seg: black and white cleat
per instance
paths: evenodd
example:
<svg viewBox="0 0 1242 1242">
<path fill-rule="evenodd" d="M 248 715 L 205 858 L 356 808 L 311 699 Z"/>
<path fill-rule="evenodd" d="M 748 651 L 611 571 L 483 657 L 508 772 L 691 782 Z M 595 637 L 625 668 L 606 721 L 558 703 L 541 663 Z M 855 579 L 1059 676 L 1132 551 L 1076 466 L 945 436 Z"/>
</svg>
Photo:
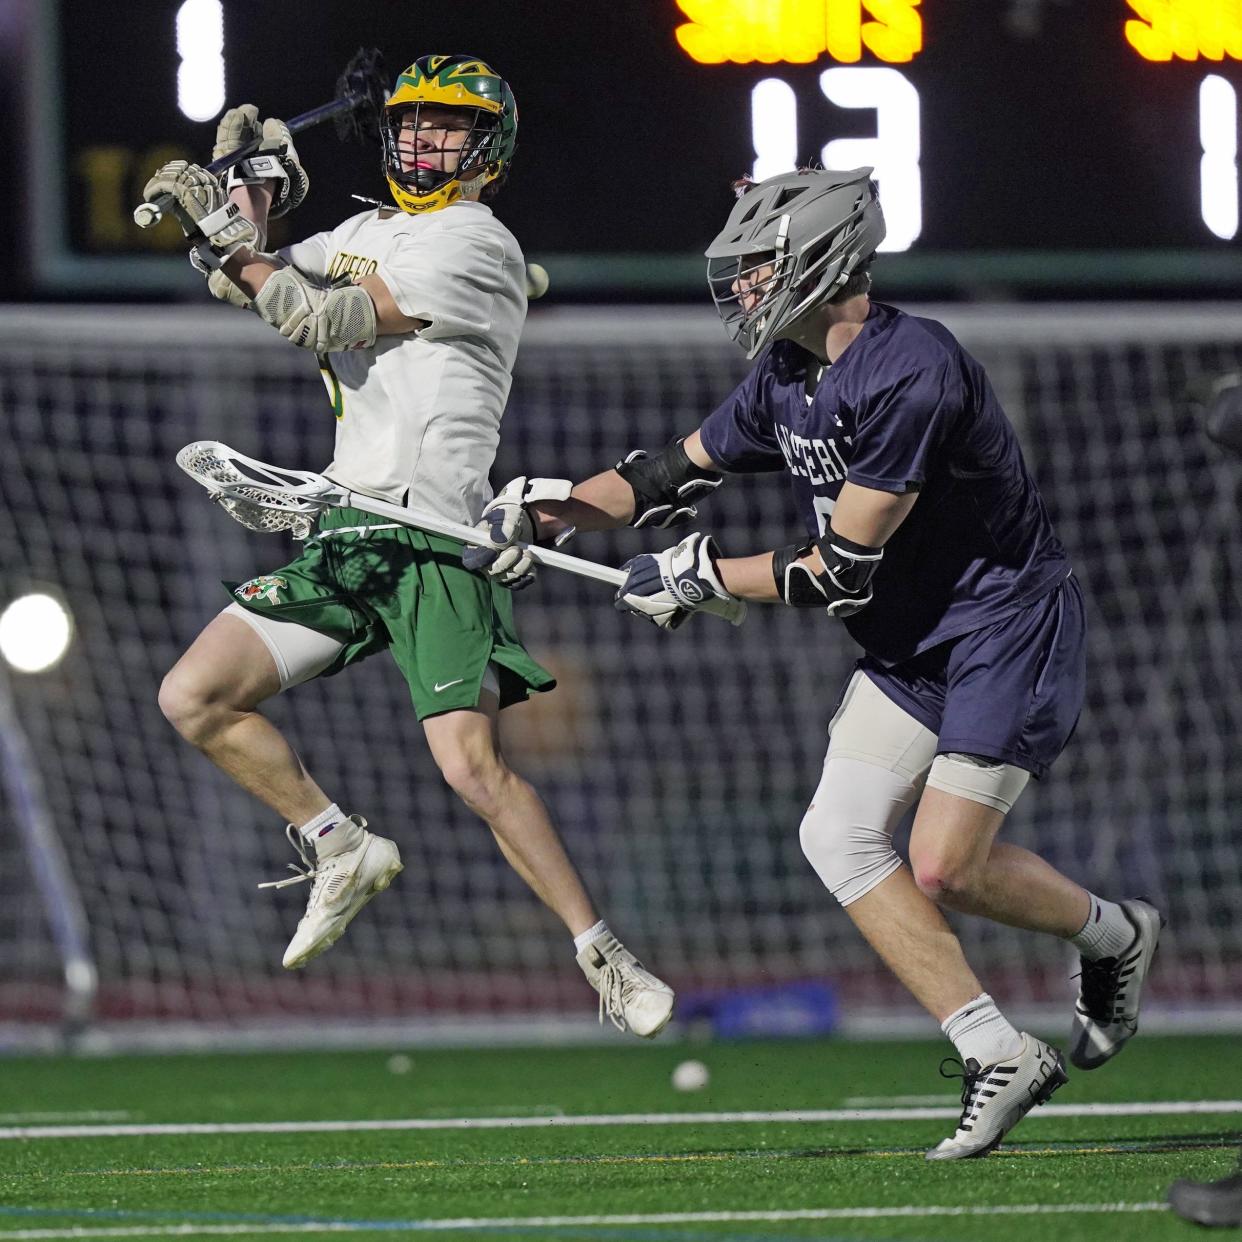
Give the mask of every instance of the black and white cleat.
<svg viewBox="0 0 1242 1242">
<path fill-rule="evenodd" d="M 1154 907 L 1140 899 L 1121 902 L 1122 910 L 1135 929 L 1135 939 L 1127 950 L 1118 956 L 1091 961 L 1081 957 L 1080 991 L 1075 1008 L 1070 1041 L 1070 1060 L 1076 1068 L 1093 1070 L 1112 1058 L 1137 1031 L 1142 990 L 1157 949 L 1164 920 Z"/>
<path fill-rule="evenodd" d="M 942 1061 L 941 1074 L 946 1077 L 961 1077 L 963 1081 L 961 1117 L 956 1132 L 926 1153 L 926 1160 L 933 1161 L 983 1157 L 996 1148 L 1007 1134 L 1033 1108 L 1046 1102 L 1057 1089 L 1068 1081 L 1061 1052 L 1024 1032 L 1022 1050 L 1012 1059 L 982 1068 L 974 1059 L 967 1059 L 961 1074 L 946 1073 Z M 961 1065 L 950 1057 L 948 1063 Z"/>
</svg>

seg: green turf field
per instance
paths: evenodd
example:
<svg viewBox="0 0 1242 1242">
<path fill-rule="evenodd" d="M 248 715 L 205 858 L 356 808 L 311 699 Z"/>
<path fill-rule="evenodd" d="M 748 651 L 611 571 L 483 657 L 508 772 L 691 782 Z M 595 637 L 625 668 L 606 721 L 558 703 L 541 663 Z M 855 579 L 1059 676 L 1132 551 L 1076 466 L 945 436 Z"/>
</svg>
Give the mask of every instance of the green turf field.
<svg viewBox="0 0 1242 1242">
<path fill-rule="evenodd" d="M 618 1035 L 616 1046 L 560 1050 L 412 1051 L 394 1073 L 388 1053 L 0 1060 L 0 1240 L 36 1238 L 354 1236 L 374 1239 L 400 1232 L 506 1239 L 820 1239 L 1085 1240 L 1191 1238 L 1196 1232 L 1159 1209 L 1174 1176 L 1217 1177 L 1231 1169 L 1242 1112 L 1242 1040 L 1140 1037 L 1115 1062 L 1091 1074 L 1075 1073 L 1049 1106 L 1029 1116 L 1002 1150 L 981 1161 L 928 1165 L 922 1152 L 954 1127 L 956 1092 L 935 1073 L 946 1044 L 801 1042 L 690 1046 L 630 1044 Z M 693 1055 L 713 1071 L 709 1088 L 689 1095 L 671 1090 L 671 1069 Z M 744 1119 L 729 1113 L 864 1109 L 860 1117 Z M 943 1109 L 944 1117 L 893 1117 L 900 1110 Z M 1217 1111 L 1189 1111 L 1202 1100 L 1216 1102 Z M 1167 1113 L 1134 1107 L 1164 1102 Z M 669 1114 L 701 1114 L 678 1123 Z"/>
</svg>

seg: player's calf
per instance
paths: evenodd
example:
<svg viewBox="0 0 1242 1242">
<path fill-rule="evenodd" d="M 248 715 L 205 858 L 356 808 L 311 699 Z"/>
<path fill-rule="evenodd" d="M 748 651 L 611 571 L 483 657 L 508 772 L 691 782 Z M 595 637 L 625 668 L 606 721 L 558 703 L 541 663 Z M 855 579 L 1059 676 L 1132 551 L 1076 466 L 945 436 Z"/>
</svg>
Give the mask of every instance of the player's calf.
<svg viewBox="0 0 1242 1242">
<path fill-rule="evenodd" d="M 653 1038 L 661 1032 L 671 1018 L 675 994 L 669 986 L 652 974 L 606 928 L 578 952 L 576 959 L 591 985 L 599 994 L 599 1019 L 602 1024 L 605 1014 L 620 1031 L 628 1030 L 642 1038 Z"/>
<path fill-rule="evenodd" d="M 307 868 L 288 864 L 295 875 L 284 880 L 260 884 L 259 888 L 280 888 L 308 880 L 312 885 L 305 912 L 282 959 L 285 969 L 297 969 L 332 946 L 370 899 L 387 888 L 403 868 L 396 844 L 367 830 L 367 821 L 359 816 L 334 818 L 325 814 L 323 823 L 313 822 L 301 830 L 289 824 L 286 835 Z M 311 842 L 315 853 L 314 862 L 305 846 Z"/>
</svg>

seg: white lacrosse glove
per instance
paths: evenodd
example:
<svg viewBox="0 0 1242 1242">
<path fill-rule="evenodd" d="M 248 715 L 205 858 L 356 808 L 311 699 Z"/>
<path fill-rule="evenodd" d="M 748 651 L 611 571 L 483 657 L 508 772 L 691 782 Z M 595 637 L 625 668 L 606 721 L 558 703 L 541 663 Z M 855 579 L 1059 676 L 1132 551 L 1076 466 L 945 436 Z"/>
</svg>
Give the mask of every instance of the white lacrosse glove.
<svg viewBox="0 0 1242 1242">
<path fill-rule="evenodd" d="M 200 257 L 198 249 L 192 247 L 188 254 L 191 266 L 206 279 L 209 292 L 216 298 L 244 310 L 251 308 L 251 300 L 245 292 L 232 282 L 222 269 L 208 267 Z"/>
<path fill-rule="evenodd" d="M 715 566 L 719 551 L 712 537 L 696 531 L 674 547 L 655 554 L 642 554 L 626 562 L 622 567 L 629 575 L 617 592 L 614 600 L 617 610 L 643 616 L 664 630 L 674 630 L 684 623 L 694 612 L 715 600 L 724 601 L 734 606 L 733 624 L 740 624 L 745 612 L 745 604 L 724 587 Z"/>
<path fill-rule="evenodd" d="M 477 527 L 486 531 L 493 547 L 465 547 L 461 558 L 467 569 L 484 572 L 509 590 L 520 590 L 532 584 L 536 576 L 536 568 L 527 549 L 514 544 L 535 542 L 535 525 L 526 507 L 530 503 L 545 500 L 563 501 L 569 499 L 573 484 L 569 480 L 533 478 L 518 476 L 503 487 L 484 509 Z M 557 545 L 566 541 L 571 531 L 557 538 Z"/>
<path fill-rule="evenodd" d="M 309 178 L 301 164 L 288 127 L 283 121 L 271 117 L 259 124 L 257 108 L 248 103 L 224 112 L 218 124 L 212 159 L 220 159 L 255 141 L 260 143 L 257 151 L 228 170 L 225 185 L 226 193 L 238 186 L 272 182 L 273 196 L 268 218 L 280 217 L 300 205 L 309 191 Z"/>
<path fill-rule="evenodd" d="M 202 265 L 210 269 L 219 268 L 226 258 L 239 248 L 257 246 L 258 236 L 256 226 L 243 215 L 236 204 L 228 203 L 223 189 L 215 175 L 200 166 L 173 160 L 159 169 L 144 187 L 143 200 L 151 202 L 166 194 L 173 199 L 173 210 L 187 237 L 200 239 L 195 247 Z"/>
</svg>

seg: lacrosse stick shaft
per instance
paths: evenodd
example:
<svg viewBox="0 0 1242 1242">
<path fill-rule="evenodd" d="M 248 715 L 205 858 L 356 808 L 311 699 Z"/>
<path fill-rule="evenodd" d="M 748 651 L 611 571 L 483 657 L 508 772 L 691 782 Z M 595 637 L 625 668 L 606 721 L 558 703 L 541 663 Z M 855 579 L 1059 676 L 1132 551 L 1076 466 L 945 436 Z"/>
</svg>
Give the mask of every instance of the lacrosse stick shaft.
<svg viewBox="0 0 1242 1242">
<path fill-rule="evenodd" d="M 296 134 L 342 114 L 366 105 L 371 100 L 365 91 L 360 90 L 341 97 L 296 116 L 286 123 L 291 134 Z M 144 202 L 134 209 L 133 219 L 143 230 L 152 227 L 160 220 L 172 201 L 170 196 L 163 195 L 150 202 Z M 224 172 L 256 152 L 261 144 L 261 140 L 257 139 L 214 161 L 205 166 L 206 170 L 214 174 Z"/>
<path fill-rule="evenodd" d="M 282 469 L 247 457 L 217 441 L 198 441 L 178 451 L 177 464 L 228 508 L 231 516 L 252 530 L 302 530 L 304 539 L 314 518 L 329 508 L 351 508 L 467 545 L 488 548 L 495 546 L 484 529 L 401 506 L 350 490 L 325 476 L 307 471 Z M 554 550 L 518 541 L 517 546 L 526 550 L 534 563 L 604 583 L 616 588 L 623 586 L 629 577 L 625 571 Z M 713 598 L 699 605 L 699 609 L 740 625 L 746 611 L 742 600 Z M 261 512 L 270 511 L 280 516 L 276 526 L 257 525 L 230 504 Z"/>
<path fill-rule="evenodd" d="M 405 525 L 473 546 L 490 547 L 491 543 L 485 532 L 478 528 L 385 502 L 353 492 L 345 492 L 343 498 L 334 502 L 378 516 L 390 518 Z M 523 543 L 535 563 L 618 587 L 626 581 L 627 574 L 619 569 L 551 549 Z"/>
<path fill-rule="evenodd" d="M 388 517 L 400 523 L 473 546 L 488 547 L 495 546 L 481 529 L 381 501 L 348 491 L 333 497 L 332 503 L 357 509 L 377 516 Z M 591 561 L 552 549 L 520 542 L 516 545 L 526 549 L 534 563 L 618 587 L 625 583 L 629 575 L 623 570 Z M 712 599 L 701 605 L 699 610 L 738 624 L 743 606 L 739 601 Z"/>
</svg>

